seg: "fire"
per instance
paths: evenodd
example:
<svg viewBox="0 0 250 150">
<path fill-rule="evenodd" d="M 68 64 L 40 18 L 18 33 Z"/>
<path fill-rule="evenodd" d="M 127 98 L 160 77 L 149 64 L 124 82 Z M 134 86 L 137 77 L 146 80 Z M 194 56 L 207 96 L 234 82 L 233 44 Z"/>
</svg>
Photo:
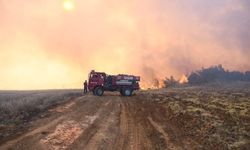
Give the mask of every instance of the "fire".
<svg viewBox="0 0 250 150">
<path fill-rule="evenodd" d="M 165 87 L 164 81 L 163 79 L 159 79 L 155 78 L 156 79 L 147 80 L 143 80 L 140 82 L 140 86 L 142 90 L 153 89 L 160 89 Z"/>
<path fill-rule="evenodd" d="M 179 83 L 184 84 L 188 82 L 188 80 L 187 76 L 183 74 L 179 80 Z"/>
</svg>

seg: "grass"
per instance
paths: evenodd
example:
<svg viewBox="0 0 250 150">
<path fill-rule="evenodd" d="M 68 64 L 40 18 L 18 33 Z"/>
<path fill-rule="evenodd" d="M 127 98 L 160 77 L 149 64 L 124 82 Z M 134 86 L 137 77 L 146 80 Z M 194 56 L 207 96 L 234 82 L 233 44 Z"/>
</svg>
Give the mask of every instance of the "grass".
<svg viewBox="0 0 250 150">
<path fill-rule="evenodd" d="M 204 86 L 172 88 L 159 90 L 151 94 L 151 100 L 158 99 L 156 102 L 163 106 L 167 110 L 167 114 L 170 119 L 169 121 L 176 125 L 185 132 L 185 134 L 190 136 L 198 141 L 204 148 L 211 149 L 247 149 L 250 145 L 250 132 L 249 134 L 250 126 L 250 83 L 238 83 L 229 83 L 225 85 L 215 86 L 208 85 Z"/>
<path fill-rule="evenodd" d="M 46 110 L 52 106 L 65 102 L 71 98 L 73 97 L 80 96 L 81 94 L 81 90 L 43 90 L 39 91 L 0 91 L 0 125 L 9 125 L 23 123 L 21 122 L 27 121 L 31 118 Z"/>
</svg>

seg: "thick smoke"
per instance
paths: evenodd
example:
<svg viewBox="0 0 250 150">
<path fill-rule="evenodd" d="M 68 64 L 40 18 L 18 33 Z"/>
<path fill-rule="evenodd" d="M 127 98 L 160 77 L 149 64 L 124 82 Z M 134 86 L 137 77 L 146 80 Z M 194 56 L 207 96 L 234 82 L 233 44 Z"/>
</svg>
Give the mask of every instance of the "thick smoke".
<svg viewBox="0 0 250 150">
<path fill-rule="evenodd" d="M 6 89 L 25 88 L 68 88 L 81 86 L 81 81 L 87 78 L 88 72 L 92 69 L 103 71 L 114 74 L 120 73 L 140 74 L 144 83 L 162 79 L 173 74 L 177 78 L 199 68 L 222 63 L 226 69 L 244 71 L 250 69 L 250 41 L 250 29 L 250 4 L 249 0 L 174 0 L 135 0 L 131 1 L 113 0 L 96 0 L 74 1 L 76 10 L 65 11 L 62 6 L 62 0 L 38 0 L 34 1 L 26 0 L 0 0 L 0 60 L 0 66 L 4 72 L 0 74 L 0 88 Z"/>
<path fill-rule="evenodd" d="M 155 53 L 153 49 L 151 54 L 156 56 L 152 67 L 159 68 L 158 71 L 162 72 L 162 68 L 166 74 L 180 75 L 180 73 L 186 74 L 200 67 L 205 67 L 216 64 L 222 64 L 232 70 L 239 70 L 243 71 L 250 68 L 248 61 L 250 58 L 249 41 L 250 37 L 250 33 L 248 29 L 250 25 L 249 3 L 247 0 L 235 1 L 226 0 L 218 1 L 214 0 L 210 1 L 200 0 L 193 0 L 189 1 L 182 0 L 178 1 L 164 1 L 162 5 L 158 7 L 160 12 L 156 13 L 159 17 L 158 20 L 161 27 L 165 25 L 162 32 L 166 34 L 164 38 L 166 43 L 165 47 L 156 48 Z M 165 60 L 165 63 L 156 63 L 160 60 Z M 162 51 L 158 52 L 160 48 Z"/>
</svg>

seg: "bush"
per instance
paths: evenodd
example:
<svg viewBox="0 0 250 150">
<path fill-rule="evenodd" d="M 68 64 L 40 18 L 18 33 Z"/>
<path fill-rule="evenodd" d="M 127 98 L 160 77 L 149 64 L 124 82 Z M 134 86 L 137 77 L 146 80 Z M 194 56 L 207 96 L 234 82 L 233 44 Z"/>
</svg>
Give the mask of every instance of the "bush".
<svg viewBox="0 0 250 150">
<path fill-rule="evenodd" d="M 164 86 L 167 87 L 175 87 L 179 85 L 179 83 L 176 79 L 175 80 L 173 76 L 172 76 L 169 78 L 166 77 L 164 81 Z"/>
<path fill-rule="evenodd" d="M 217 65 L 219 66 L 215 66 L 208 68 L 203 68 L 200 70 L 191 73 L 188 78 L 189 84 L 201 84 L 214 82 L 237 81 L 250 81 L 250 71 L 248 71 L 244 73 L 238 71 L 234 71 L 230 72 L 231 71 L 225 71 L 225 69 L 221 66 L 223 65 Z"/>
</svg>

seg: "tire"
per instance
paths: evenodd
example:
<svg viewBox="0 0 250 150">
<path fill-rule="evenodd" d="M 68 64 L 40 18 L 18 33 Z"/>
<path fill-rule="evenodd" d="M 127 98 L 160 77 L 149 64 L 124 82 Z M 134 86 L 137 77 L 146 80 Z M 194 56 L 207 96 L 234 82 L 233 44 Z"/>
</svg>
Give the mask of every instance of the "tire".
<svg viewBox="0 0 250 150">
<path fill-rule="evenodd" d="M 133 91 L 131 90 L 133 89 L 127 88 L 126 88 L 121 91 L 123 92 L 121 92 L 123 96 L 131 96 Z"/>
<path fill-rule="evenodd" d="M 103 88 L 101 87 L 97 87 L 97 89 L 96 87 L 94 91 L 95 95 L 100 96 L 102 96 L 104 92 Z"/>
</svg>

